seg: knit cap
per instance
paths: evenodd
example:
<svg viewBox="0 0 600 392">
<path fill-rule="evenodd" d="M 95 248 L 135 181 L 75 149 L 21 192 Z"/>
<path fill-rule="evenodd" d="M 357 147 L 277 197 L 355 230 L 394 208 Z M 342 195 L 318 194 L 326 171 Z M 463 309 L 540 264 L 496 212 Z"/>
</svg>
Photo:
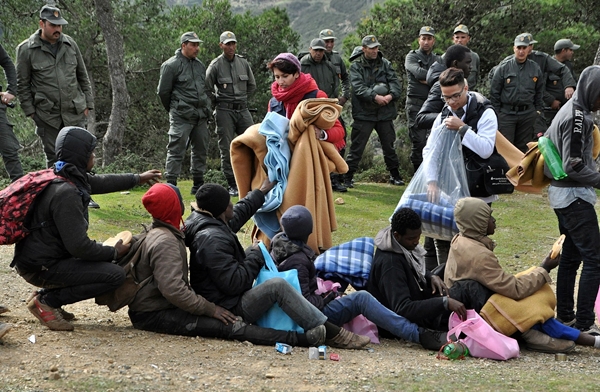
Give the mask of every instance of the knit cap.
<svg viewBox="0 0 600 392">
<path fill-rule="evenodd" d="M 302 71 L 301 70 L 301 65 L 299 59 L 294 54 L 290 53 L 280 53 L 279 55 L 275 57 L 273 61 L 282 60 L 283 60 L 287 61 L 291 63 L 296 67 L 298 72 Z"/>
<path fill-rule="evenodd" d="M 286 234 L 289 239 L 294 240 L 306 240 L 313 230 L 313 221 L 311 213 L 306 207 L 299 205 L 294 205 L 284 212 L 281 218 L 281 225 L 285 234 Z"/>
<path fill-rule="evenodd" d="M 215 219 L 226 210 L 230 201 L 229 191 L 219 184 L 209 183 L 201 186 L 196 193 L 196 200 L 198 208 L 206 211 L 212 214 Z"/>
</svg>

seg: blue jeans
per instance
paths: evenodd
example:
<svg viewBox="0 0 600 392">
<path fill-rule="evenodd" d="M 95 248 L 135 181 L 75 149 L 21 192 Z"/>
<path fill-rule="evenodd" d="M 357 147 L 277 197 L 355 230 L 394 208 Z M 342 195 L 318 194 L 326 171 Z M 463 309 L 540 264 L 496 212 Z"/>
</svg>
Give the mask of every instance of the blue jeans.
<svg viewBox="0 0 600 392">
<path fill-rule="evenodd" d="M 565 322 L 576 318 L 575 327 L 579 329 L 588 329 L 594 322 L 594 306 L 600 283 L 600 231 L 594 206 L 580 199 L 577 199 L 567 207 L 554 210 L 558 218 L 560 234 L 566 234 L 557 276 L 557 316 Z M 577 313 L 574 312 L 574 296 L 575 282 L 578 270 L 583 261 L 583 266 L 579 282 L 577 306 Z"/>
<path fill-rule="evenodd" d="M 361 314 L 379 327 L 383 328 L 396 336 L 411 342 L 420 343 L 419 337 L 418 326 L 408 320 L 385 307 L 374 297 L 368 291 L 357 291 L 330 302 L 323 310 L 323 312 L 330 322 L 336 325 L 341 326 Z"/>
<path fill-rule="evenodd" d="M 323 324 L 327 321 L 327 317 L 309 302 L 287 282 L 281 278 L 274 278 L 254 287 L 243 294 L 239 302 L 231 312 L 241 317 L 249 323 L 253 323 L 273 306 L 276 302 L 287 315 L 306 331 Z"/>
</svg>

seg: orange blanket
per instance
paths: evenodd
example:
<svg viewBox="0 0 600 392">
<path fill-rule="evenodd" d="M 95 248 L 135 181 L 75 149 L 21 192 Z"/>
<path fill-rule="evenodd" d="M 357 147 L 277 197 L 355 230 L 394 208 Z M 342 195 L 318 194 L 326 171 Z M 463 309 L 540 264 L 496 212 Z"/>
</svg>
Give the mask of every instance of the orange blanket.
<svg viewBox="0 0 600 392">
<path fill-rule="evenodd" d="M 337 229 L 333 197 L 329 174 L 332 172 L 347 173 L 348 167 L 333 144 L 326 141 L 318 141 L 315 135 L 315 126 L 322 129 L 329 129 L 338 117 L 342 107 L 336 104 L 337 100 L 327 99 L 308 99 L 300 102 L 291 119 L 288 139 L 292 153 L 287 187 L 284 193 L 282 204 L 276 211 L 278 218 L 292 205 L 302 205 L 309 209 L 313 217 L 313 232 L 309 238 L 308 245 L 317 253 L 332 247 L 331 232 Z M 256 124 L 234 139 L 231 145 L 231 161 L 241 199 L 250 191 L 259 187 L 267 176 L 262 166 L 267 150 L 264 136 L 258 133 L 260 124 Z M 255 227 L 252 235 L 268 244 L 270 239 Z"/>
</svg>

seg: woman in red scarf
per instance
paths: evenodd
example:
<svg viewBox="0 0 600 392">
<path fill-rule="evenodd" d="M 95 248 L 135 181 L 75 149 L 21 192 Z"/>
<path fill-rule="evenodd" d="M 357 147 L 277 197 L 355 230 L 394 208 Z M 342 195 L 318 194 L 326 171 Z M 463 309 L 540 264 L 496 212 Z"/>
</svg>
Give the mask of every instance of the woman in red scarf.
<svg viewBox="0 0 600 392">
<path fill-rule="evenodd" d="M 268 64 L 268 68 L 273 72 L 275 80 L 271 86 L 271 90 L 273 97 L 269 103 L 269 111 L 273 111 L 285 116 L 289 119 L 300 102 L 305 99 L 312 98 L 328 98 L 326 93 L 320 90 L 311 75 L 300 72 L 301 66 L 298 58 L 291 53 L 280 53 L 273 61 Z M 316 135 L 318 139 L 327 141 L 335 145 L 339 152 L 345 145 L 344 136 L 345 132 L 338 118 L 333 127 L 327 130 L 318 130 Z"/>
</svg>

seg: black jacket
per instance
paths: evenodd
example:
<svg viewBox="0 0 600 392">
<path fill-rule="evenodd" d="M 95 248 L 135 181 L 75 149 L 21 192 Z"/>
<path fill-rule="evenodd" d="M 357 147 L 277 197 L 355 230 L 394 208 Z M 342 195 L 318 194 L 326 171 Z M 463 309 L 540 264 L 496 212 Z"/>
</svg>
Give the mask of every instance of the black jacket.
<svg viewBox="0 0 600 392">
<path fill-rule="evenodd" d="M 442 72 L 448 68 L 443 64 L 437 62 L 432 65 L 427 74 L 427 82 L 429 86 L 431 86 L 427 99 L 421 108 L 415 120 L 416 127 L 420 129 L 431 129 L 436 117 L 442 110 L 445 104 L 441 97 L 441 88 L 439 82 L 439 77 Z"/>
<path fill-rule="evenodd" d="M 233 309 L 238 303 L 242 295 L 252 287 L 255 279 L 264 264 L 264 259 L 260 250 L 256 247 L 250 248 L 247 254 L 238 239 L 236 233 L 254 214 L 264 204 L 264 194 L 259 190 L 254 190 L 234 205 L 234 216 L 227 224 L 211 215 L 197 211 L 192 212 L 185 222 L 185 243 L 190 249 L 190 283 L 194 291 L 209 301 L 229 310 Z"/>
</svg>

